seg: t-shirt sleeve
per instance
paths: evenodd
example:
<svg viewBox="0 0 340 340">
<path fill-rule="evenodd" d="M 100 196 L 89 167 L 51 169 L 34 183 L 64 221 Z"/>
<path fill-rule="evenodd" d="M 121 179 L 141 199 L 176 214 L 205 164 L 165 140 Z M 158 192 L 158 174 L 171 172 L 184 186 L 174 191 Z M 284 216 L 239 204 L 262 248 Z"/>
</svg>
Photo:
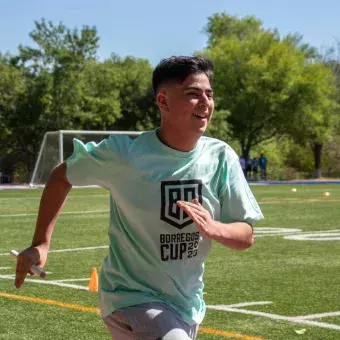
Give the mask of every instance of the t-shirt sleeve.
<svg viewBox="0 0 340 340">
<path fill-rule="evenodd" d="M 225 162 L 222 178 L 222 188 L 220 194 L 220 202 L 221 206 L 220 221 L 224 223 L 241 222 L 245 222 L 251 224 L 264 218 L 263 215 L 257 202 L 245 178 L 236 154 L 232 157 L 228 157 Z"/>
<path fill-rule="evenodd" d="M 129 144 L 129 138 L 127 139 L 122 136 L 110 136 L 110 138 L 105 139 L 98 144 L 94 142 L 90 142 L 85 144 L 75 138 L 73 141 L 74 150 L 72 155 L 66 160 L 67 168 L 66 176 L 69 182 L 73 185 L 98 185 L 105 188 L 109 188 L 110 183 L 114 182 L 115 175 L 118 171 L 121 164 L 123 155 L 126 154 Z"/>
</svg>

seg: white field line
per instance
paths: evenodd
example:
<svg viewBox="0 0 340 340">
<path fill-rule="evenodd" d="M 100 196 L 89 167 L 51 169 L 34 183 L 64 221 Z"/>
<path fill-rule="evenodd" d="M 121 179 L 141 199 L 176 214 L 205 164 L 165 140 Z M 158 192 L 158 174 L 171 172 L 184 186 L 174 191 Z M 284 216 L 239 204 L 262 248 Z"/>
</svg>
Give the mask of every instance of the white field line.
<svg viewBox="0 0 340 340">
<path fill-rule="evenodd" d="M 254 237 L 256 238 L 270 236 L 282 236 L 285 238 L 286 236 L 290 237 L 289 236 L 301 235 L 301 236 L 313 234 L 317 234 L 316 236 L 319 234 L 323 233 L 327 233 L 327 236 L 332 237 L 334 236 L 331 234 L 338 234 L 340 231 L 340 230 L 333 230 L 317 231 L 313 231 L 307 232 L 309 231 L 301 232 L 292 232 L 272 233 L 262 233 L 260 232 L 256 233 L 256 228 L 254 228 Z M 319 240 L 319 239 L 320 238 L 316 239 Z"/>
<path fill-rule="evenodd" d="M 57 280 L 53 280 L 53 282 L 61 283 L 62 282 L 69 282 L 84 281 L 88 281 L 91 279 L 87 278 L 81 278 L 77 279 L 67 279 Z"/>
<path fill-rule="evenodd" d="M 99 249 L 103 249 L 108 248 L 107 244 L 106 246 L 97 246 L 89 247 L 73 248 L 63 249 L 55 250 L 51 250 L 47 253 L 59 253 L 66 252 L 81 251 L 94 250 Z M 5 253 L 0 253 L 0 256 L 9 256 L 9 252 Z"/>
<path fill-rule="evenodd" d="M 335 317 L 340 316 L 340 311 L 336 311 L 338 312 L 330 312 L 326 313 L 314 314 L 299 316 L 295 316 L 294 318 L 302 320 L 306 320 L 322 318 L 329 317 Z"/>
<path fill-rule="evenodd" d="M 256 311 L 241 309 L 235 308 L 231 308 L 224 305 L 219 305 L 215 306 L 211 305 L 208 305 L 207 308 L 210 309 L 218 310 L 242 314 L 260 316 L 265 317 L 270 319 L 286 321 L 293 323 L 301 324 L 305 325 L 314 326 L 322 328 L 331 329 L 335 330 L 340 331 L 340 327 L 339 325 L 329 324 L 328 323 L 312 321 L 299 319 L 300 318 L 279 315 Z"/>
<path fill-rule="evenodd" d="M 84 286 L 70 284 L 64 283 L 60 283 L 56 281 L 52 281 L 36 279 L 32 279 L 26 278 L 25 281 L 26 282 L 36 283 L 48 285 L 55 285 L 55 286 L 71 288 L 83 290 L 88 290 L 88 287 Z M 16 276 L 12 275 L 0 275 L 0 279 L 5 279 L 14 280 Z"/>
<path fill-rule="evenodd" d="M 258 305 L 264 305 L 273 304 L 273 302 L 269 301 L 261 301 L 257 302 L 248 302 L 240 303 L 229 305 L 225 306 L 227 307 L 232 308 L 238 307 L 242 307 Z"/>
<path fill-rule="evenodd" d="M 93 210 L 89 211 L 79 211 L 67 212 L 63 212 L 59 215 L 61 216 L 66 215 L 75 215 L 79 214 L 83 215 L 84 214 L 103 213 L 109 213 L 109 210 Z M 0 215 L 0 219 L 2 217 L 16 217 L 33 216 L 37 216 L 37 213 L 23 213 L 21 214 L 4 214 Z"/>
<path fill-rule="evenodd" d="M 310 199 L 304 200 L 292 199 L 288 200 L 282 199 L 284 200 L 270 201 L 259 201 L 258 204 L 260 205 L 269 204 L 273 204 L 292 203 L 296 203 L 300 204 L 307 203 L 313 203 L 320 202 L 325 203 L 323 202 L 331 203 L 335 203 L 340 202 L 340 200 L 336 199 L 332 199 L 328 200 L 327 198 L 320 198 L 318 199 Z"/>
<path fill-rule="evenodd" d="M 317 234 L 313 233 L 308 233 L 293 235 L 286 235 L 285 234 L 284 239 L 289 240 L 306 241 L 304 240 L 317 241 L 331 241 L 340 240 L 340 232 L 338 231 L 332 232 L 334 233 L 321 232 Z"/>
<path fill-rule="evenodd" d="M 256 238 L 267 237 L 267 236 L 269 237 L 276 236 L 280 237 L 281 236 L 296 235 L 300 235 L 298 233 L 294 233 L 290 234 L 286 233 L 282 233 L 282 234 L 277 233 L 275 234 L 255 234 L 254 237 Z"/>
<path fill-rule="evenodd" d="M 11 269 L 11 267 L 0 267 L 0 270 L 4 270 Z"/>
<path fill-rule="evenodd" d="M 340 232 L 340 229 L 333 229 L 331 230 L 314 231 L 300 231 L 300 232 L 296 230 L 297 231 L 288 232 L 291 233 L 305 234 L 314 233 L 325 233 Z M 271 232 L 267 234 L 268 233 L 263 233 L 262 230 L 260 232 L 259 230 L 257 236 L 262 235 L 267 235 L 271 233 Z M 254 229 L 256 235 L 256 226 Z M 263 229 L 265 228 L 260 228 Z M 284 233 L 283 231 L 282 233 Z"/>
<path fill-rule="evenodd" d="M 254 230 L 255 234 L 266 234 L 285 233 L 294 233 L 303 231 L 301 229 L 293 228 L 289 228 L 271 227 L 255 227 Z"/>
<path fill-rule="evenodd" d="M 35 196 L 17 197 L 4 197 L 0 198 L 0 201 L 15 200 L 25 200 L 29 199 L 30 200 L 34 199 L 39 200 L 41 199 L 41 195 L 39 196 Z M 109 199 L 109 194 L 97 194 L 95 195 L 80 195 L 68 196 L 67 200 L 71 199 L 82 198 L 89 198 L 98 197 L 108 197 Z"/>
<path fill-rule="evenodd" d="M 100 249 L 104 249 L 110 247 L 106 245 L 104 246 L 96 246 L 90 247 L 72 248 L 66 249 L 52 250 L 48 252 L 50 253 L 60 253 L 65 252 L 82 251 L 93 250 Z"/>
</svg>

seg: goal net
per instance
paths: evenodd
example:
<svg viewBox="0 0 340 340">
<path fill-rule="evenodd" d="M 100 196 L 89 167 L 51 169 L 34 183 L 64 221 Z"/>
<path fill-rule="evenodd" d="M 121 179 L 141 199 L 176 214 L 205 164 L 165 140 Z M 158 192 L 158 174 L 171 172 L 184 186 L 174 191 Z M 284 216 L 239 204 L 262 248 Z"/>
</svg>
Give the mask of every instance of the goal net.
<svg viewBox="0 0 340 340">
<path fill-rule="evenodd" d="M 93 131 L 71 130 L 61 130 L 59 131 L 46 132 L 43 139 L 30 183 L 31 188 L 32 187 L 46 184 L 51 171 L 54 167 L 62 162 L 72 155 L 73 151 L 73 139 L 76 138 L 86 144 L 88 142 L 94 142 L 98 143 L 102 140 L 113 134 L 126 135 L 133 139 L 140 135 L 142 132 L 132 131 Z"/>
</svg>

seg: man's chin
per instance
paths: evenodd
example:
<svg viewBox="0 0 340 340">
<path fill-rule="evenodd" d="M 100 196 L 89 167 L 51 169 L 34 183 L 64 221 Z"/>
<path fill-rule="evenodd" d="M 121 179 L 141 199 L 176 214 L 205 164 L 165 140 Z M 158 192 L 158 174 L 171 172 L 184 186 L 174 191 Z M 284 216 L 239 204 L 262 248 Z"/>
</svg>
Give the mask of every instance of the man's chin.
<svg viewBox="0 0 340 340">
<path fill-rule="evenodd" d="M 196 130 L 197 132 L 198 137 L 202 136 L 205 132 L 207 129 L 207 124 L 204 124 L 206 125 L 200 127 Z"/>
</svg>

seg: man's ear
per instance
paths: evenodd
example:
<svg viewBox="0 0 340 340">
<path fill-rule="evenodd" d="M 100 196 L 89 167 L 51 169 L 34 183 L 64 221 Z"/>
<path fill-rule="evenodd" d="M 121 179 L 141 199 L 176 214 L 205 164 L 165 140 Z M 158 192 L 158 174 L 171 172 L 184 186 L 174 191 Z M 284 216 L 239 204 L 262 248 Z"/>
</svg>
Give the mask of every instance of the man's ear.
<svg viewBox="0 0 340 340">
<path fill-rule="evenodd" d="M 161 111 L 166 112 L 170 111 L 169 110 L 168 103 L 168 99 L 166 93 L 163 91 L 161 91 L 157 94 L 156 99 L 157 103 Z"/>
</svg>

